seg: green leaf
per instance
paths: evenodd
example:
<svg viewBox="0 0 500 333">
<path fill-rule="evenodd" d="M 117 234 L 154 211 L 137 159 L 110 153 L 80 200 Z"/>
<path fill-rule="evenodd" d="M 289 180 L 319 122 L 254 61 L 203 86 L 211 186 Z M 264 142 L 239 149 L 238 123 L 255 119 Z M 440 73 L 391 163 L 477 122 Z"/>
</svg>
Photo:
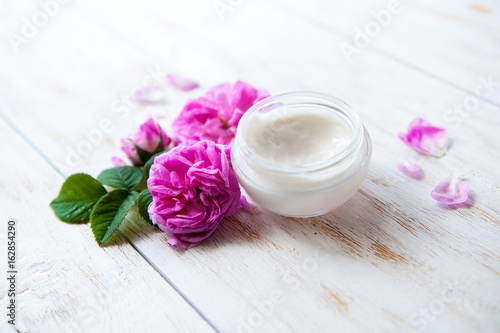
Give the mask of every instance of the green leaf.
<svg viewBox="0 0 500 333">
<path fill-rule="evenodd" d="M 146 179 L 150 178 L 149 177 L 149 172 L 151 167 L 154 163 L 154 158 L 157 156 L 162 155 L 160 154 L 166 153 L 162 151 L 162 152 L 157 153 L 152 156 L 146 163 L 144 167 L 144 174 Z"/>
<path fill-rule="evenodd" d="M 142 218 L 149 223 L 153 225 L 153 223 L 150 218 L 148 211 L 148 208 L 152 201 L 152 196 L 149 190 L 145 190 L 143 191 L 142 191 L 138 199 L 138 206 L 139 212 Z"/>
<path fill-rule="evenodd" d="M 142 177 L 141 181 L 134 190 L 138 192 L 140 192 L 146 189 L 147 189 L 147 179 L 144 177 Z"/>
<path fill-rule="evenodd" d="M 58 196 L 50 203 L 50 207 L 54 210 L 55 215 L 64 222 L 77 223 L 89 222 L 93 207 L 100 198 L 107 193 L 106 189 L 96 180 L 88 174 L 78 173 L 68 177 L 62 186 Z"/>
<path fill-rule="evenodd" d="M 129 166 L 123 166 L 119 167 L 107 169 L 101 172 L 97 178 L 102 184 L 110 186 L 119 189 L 133 190 L 138 186 L 143 176 L 143 174 L 140 168 Z"/>
<path fill-rule="evenodd" d="M 137 192 L 130 192 L 126 190 L 117 190 L 108 193 L 99 200 L 92 211 L 90 219 L 91 227 L 95 238 L 98 244 L 101 245 L 108 239 L 119 226 L 132 206 L 133 206 L 139 195 Z"/>
</svg>

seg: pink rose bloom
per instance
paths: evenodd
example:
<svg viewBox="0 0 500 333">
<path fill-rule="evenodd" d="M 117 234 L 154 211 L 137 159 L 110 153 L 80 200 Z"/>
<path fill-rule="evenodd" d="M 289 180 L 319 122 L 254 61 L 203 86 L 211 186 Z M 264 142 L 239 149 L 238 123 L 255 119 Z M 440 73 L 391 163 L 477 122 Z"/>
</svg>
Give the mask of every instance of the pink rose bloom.
<svg viewBox="0 0 500 333">
<path fill-rule="evenodd" d="M 148 209 L 151 219 L 162 230 L 171 234 L 168 244 L 178 249 L 189 249 L 212 234 L 226 214 L 231 215 L 237 210 L 241 194 L 237 179 L 230 163 L 228 147 L 204 140 L 189 146 L 179 146 L 167 152 L 156 157 L 150 171 L 150 175 L 147 183 L 153 199 Z"/>
<path fill-rule="evenodd" d="M 446 152 L 448 148 L 448 137 L 445 129 L 433 126 L 429 123 L 421 118 L 417 118 L 409 125 L 407 133 L 399 133 L 398 135 L 400 139 L 417 152 L 421 154 L 439 157 L 443 156 Z"/>
<path fill-rule="evenodd" d="M 196 99 L 190 100 L 173 123 L 172 128 L 176 143 L 181 144 L 189 145 L 202 140 L 210 140 L 222 144 L 230 144 L 235 136 L 237 126 L 243 114 L 253 105 L 257 102 L 269 96 L 269 93 L 265 90 L 259 90 L 244 82 L 239 81 L 234 84 L 225 83 L 214 87 L 204 96 Z"/>
<path fill-rule="evenodd" d="M 122 145 L 121 148 L 132 162 L 135 165 L 143 165 L 150 157 L 159 152 L 164 151 L 170 142 L 170 138 L 167 136 L 165 131 L 155 122 L 153 118 L 149 118 L 146 122 L 141 125 L 136 132 L 121 140 Z"/>
</svg>

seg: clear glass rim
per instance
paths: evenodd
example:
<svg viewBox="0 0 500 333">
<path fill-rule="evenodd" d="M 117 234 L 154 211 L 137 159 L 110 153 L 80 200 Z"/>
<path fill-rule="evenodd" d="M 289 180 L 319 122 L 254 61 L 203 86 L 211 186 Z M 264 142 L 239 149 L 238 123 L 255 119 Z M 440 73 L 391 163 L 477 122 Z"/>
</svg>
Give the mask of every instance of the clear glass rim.
<svg viewBox="0 0 500 333">
<path fill-rule="evenodd" d="M 246 111 L 239 122 L 234 142 L 235 148 L 239 149 L 241 153 L 247 155 L 243 158 L 250 158 L 263 167 L 269 170 L 290 173 L 316 172 L 332 166 L 343 161 L 360 148 L 363 143 L 364 129 L 358 114 L 345 102 L 334 97 L 322 93 L 303 91 L 292 92 L 275 95 L 262 100 L 255 104 Z M 344 149 L 326 159 L 312 163 L 300 165 L 293 165 L 271 161 L 255 154 L 245 141 L 247 123 L 250 121 L 253 114 L 276 104 L 291 105 L 307 104 L 323 106 L 335 112 L 343 113 L 353 131 L 353 136 L 351 140 Z"/>
</svg>

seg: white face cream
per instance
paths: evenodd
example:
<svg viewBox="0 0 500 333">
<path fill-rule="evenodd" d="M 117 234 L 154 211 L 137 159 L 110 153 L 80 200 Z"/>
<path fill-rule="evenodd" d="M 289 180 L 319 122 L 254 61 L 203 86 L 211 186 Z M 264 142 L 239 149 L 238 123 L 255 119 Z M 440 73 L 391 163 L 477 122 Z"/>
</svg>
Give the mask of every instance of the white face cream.
<svg viewBox="0 0 500 333">
<path fill-rule="evenodd" d="M 246 140 L 249 147 L 257 155 L 268 161 L 292 165 L 301 165 L 320 162 L 333 156 L 343 150 L 352 139 L 353 134 L 350 129 L 332 116 L 315 112 L 307 109 L 299 112 L 295 111 L 290 114 L 262 113 L 257 113 L 254 117 L 252 123 L 248 124 L 249 129 L 246 136 Z"/>
<path fill-rule="evenodd" d="M 268 98 L 256 104 L 245 113 L 238 126 L 236 137 L 232 145 L 232 163 L 239 181 L 251 197 L 261 205 L 269 210 L 282 215 L 303 217 L 319 215 L 331 211 L 346 201 L 357 191 L 367 172 L 371 154 L 371 142 L 358 117 L 347 104 L 329 96 L 313 93 L 298 92 L 279 95 Z"/>
</svg>

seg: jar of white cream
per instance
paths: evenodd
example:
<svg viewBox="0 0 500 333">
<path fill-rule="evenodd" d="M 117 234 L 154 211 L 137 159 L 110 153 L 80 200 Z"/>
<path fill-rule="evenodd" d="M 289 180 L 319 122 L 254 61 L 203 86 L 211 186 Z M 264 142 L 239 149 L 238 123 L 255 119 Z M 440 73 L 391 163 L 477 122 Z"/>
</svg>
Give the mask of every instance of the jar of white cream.
<svg viewBox="0 0 500 333">
<path fill-rule="evenodd" d="M 345 103 L 335 98 L 323 94 L 307 92 L 292 92 L 267 98 L 252 106 L 241 118 L 231 150 L 231 158 L 234 169 L 240 183 L 249 195 L 264 208 L 281 215 L 299 217 L 307 217 L 321 215 L 335 209 L 349 199 L 358 190 L 368 171 L 371 155 L 371 141 L 357 114 Z"/>
</svg>

